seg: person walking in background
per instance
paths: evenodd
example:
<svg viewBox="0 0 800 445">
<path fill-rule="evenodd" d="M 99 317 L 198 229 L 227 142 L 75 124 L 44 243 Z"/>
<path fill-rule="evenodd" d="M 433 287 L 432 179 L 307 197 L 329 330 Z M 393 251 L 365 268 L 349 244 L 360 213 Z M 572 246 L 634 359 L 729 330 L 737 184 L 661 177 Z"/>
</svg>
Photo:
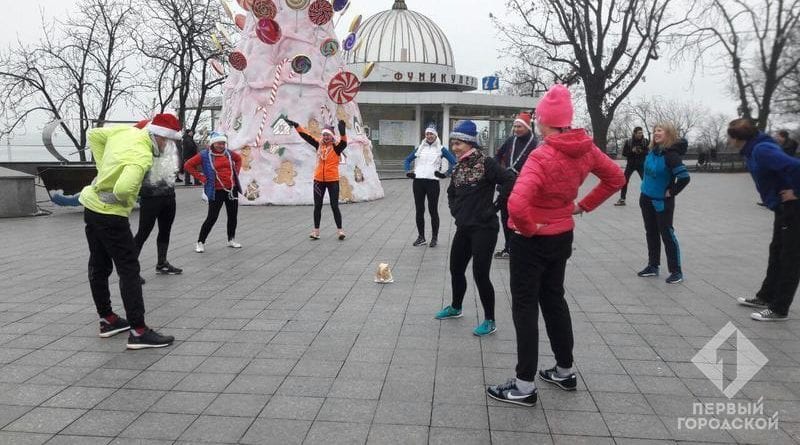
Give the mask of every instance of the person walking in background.
<svg viewBox="0 0 800 445">
<path fill-rule="evenodd" d="M 209 140 L 209 148 L 202 151 L 187 161 L 184 167 L 190 174 L 204 185 L 204 194 L 208 201 L 208 211 L 207 216 L 201 227 L 195 251 L 203 254 L 208 235 L 215 224 L 223 205 L 226 209 L 227 219 L 227 246 L 233 248 L 239 248 L 243 246 L 235 240 L 238 215 L 238 196 L 241 192 L 238 175 L 242 164 L 241 156 L 237 153 L 228 149 L 226 135 L 219 133 L 211 133 Z"/>
<path fill-rule="evenodd" d="M 486 319 L 472 331 L 475 336 L 486 336 L 496 331 L 496 322 L 494 310 L 495 294 L 490 278 L 490 273 L 493 251 L 496 245 L 499 228 L 497 214 L 498 209 L 505 204 L 513 184 L 513 176 L 510 171 L 503 169 L 493 158 L 485 156 L 479 147 L 477 129 L 474 122 L 466 120 L 457 123 L 450 135 L 450 146 L 458 161 L 455 167 L 447 190 L 448 204 L 456 226 L 456 232 L 452 241 L 450 255 L 450 269 L 452 289 L 452 303 L 435 314 L 436 319 L 458 318 L 463 315 L 462 303 L 467 289 L 466 269 L 471 259 L 474 277 Z M 495 188 L 500 185 L 500 194 L 494 203 Z"/>
<path fill-rule="evenodd" d="M 567 261 L 572 253 L 574 215 L 594 210 L 624 185 L 625 179 L 620 167 L 597 147 L 583 129 L 572 129 L 573 107 L 569 91 L 563 85 L 555 85 L 541 98 L 536 110 L 537 127 L 544 141 L 530 156 L 522 169 L 508 201 L 509 225 L 514 231 L 511 239 L 510 262 L 510 288 L 512 296 L 512 310 L 517 342 L 517 357 L 516 376 L 505 383 L 487 387 L 487 394 L 496 400 L 526 406 L 534 406 L 538 397 L 534 381 L 537 373 L 539 337 L 538 320 L 540 307 L 556 363 L 554 367 L 538 372 L 540 379 L 570 391 L 576 389 L 577 379 L 573 369 L 573 332 L 569 308 L 564 297 L 564 284 Z M 580 188 L 590 172 L 596 175 L 601 182 L 579 202 L 575 202 Z"/>
<path fill-rule="evenodd" d="M 185 173 L 184 185 L 188 186 L 192 185 L 192 177 L 188 171 L 183 168 L 185 162 L 195 156 L 198 152 L 198 146 L 194 139 L 194 131 L 190 129 L 186 129 L 183 136 L 181 144 L 182 152 L 181 173 Z M 197 179 L 193 183 L 198 184 Z"/>
<path fill-rule="evenodd" d="M 531 113 L 521 112 L 515 120 L 512 129 L 513 135 L 506 140 L 496 153 L 495 160 L 503 167 L 511 172 L 515 180 L 532 150 L 538 145 L 538 141 L 531 127 Z M 495 258 L 502 259 L 507 259 L 509 256 L 509 244 L 512 233 L 508 226 L 508 209 L 504 206 L 500 208 L 501 220 L 504 236 L 504 245 L 503 249 L 495 253 Z"/>
<path fill-rule="evenodd" d="M 309 237 L 313 240 L 320 240 L 321 215 L 326 189 L 328 193 L 331 208 L 337 228 L 337 235 L 339 240 L 344 240 L 346 236 L 342 226 L 342 217 L 339 207 L 339 194 L 340 190 L 339 179 L 339 168 L 340 156 L 347 146 L 346 125 L 344 121 L 340 120 L 338 126 L 340 138 L 338 143 L 335 139 L 333 126 L 326 126 L 322 131 L 322 138 L 318 140 L 296 122 L 285 119 L 288 124 L 293 127 L 304 140 L 317 151 L 317 163 L 314 175 L 313 191 L 314 195 L 314 209 L 313 213 L 314 227 Z"/>
<path fill-rule="evenodd" d="M 145 175 L 139 192 L 140 202 L 139 222 L 137 232 L 134 238 L 138 251 L 138 255 L 157 222 L 159 226 L 157 240 L 157 256 L 156 273 L 165 274 L 173 275 L 182 273 L 182 269 L 172 266 L 167 260 L 167 255 L 172 227 L 176 213 L 175 177 L 179 166 L 179 160 L 178 151 L 175 144 L 168 144 L 159 157 L 155 158 L 152 167 Z M 137 128 L 143 128 L 149 121 L 143 121 L 137 124 Z M 140 277 L 140 282 L 144 284 L 144 279 Z"/>
<path fill-rule="evenodd" d="M 788 130 L 779 130 L 776 134 L 776 139 L 775 139 L 784 152 L 786 154 L 791 157 L 796 157 L 798 148 L 798 142 L 790 137 Z"/>
<path fill-rule="evenodd" d="M 626 198 L 629 181 L 634 172 L 638 173 L 640 180 L 643 180 L 644 164 L 645 159 L 648 153 L 648 146 L 649 142 L 644 136 L 642 127 L 636 126 L 633 131 L 632 138 L 627 140 L 623 147 L 623 155 L 626 159 L 626 165 L 624 173 L 625 179 L 625 185 L 621 188 L 620 199 L 613 205 L 618 206 L 622 206 L 626 205 Z"/>
<path fill-rule="evenodd" d="M 751 318 L 758 321 L 782 321 L 788 319 L 788 313 L 800 281 L 800 199 L 800 160 L 790 156 L 771 138 L 758 130 L 753 121 L 746 119 L 737 119 L 730 122 L 728 127 L 729 145 L 739 150 L 746 160 L 746 166 L 766 207 L 774 212 L 773 230 L 766 275 L 759 290 L 754 298 L 738 298 L 739 303 L 746 306 L 757 308 L 759 312 L 752 313 Z"/>
<path fill-rule="evenodd" d="M 420 144 L 404 161 L 406 176 L 413 179 L 412 190 L 415 202 L 416 222 L 418 237 L 412 246 L 426 245 L 425 230 L 425 200 L 427 199 L 432 229 L 430 247 L 435 247 L 438 243 L 438 235 L 440 222 L 438 212 L 438 203 L 440 192 L 440 185 L 439 180 L 446 177 L 451 172 L 457 161 L 447 148 L 442 145 L 435 126 L 431 125 L 425 130 L 425 137 Z M 414 163 L 413 170 L 410 164 Z"/>
<path fill-rule="evenodd" d="M 687 148 L 687 141 L 678 137 L 676 129 L 672 124 L 660 123 L 655 126 L 650 151 L 645 160 L 645 175 L 641 186 L 640 205 L 645 228 L 648 251 L 648 265 L 637 274 L 641 277 L 659 276 L 661 245 L 663 241 L 670 274 L 666 281 L 669 285 L 683 282 L 679 244 L 674 232 L 673 219 L 675 208 L 675 197 L 689 184 L 690 176 L 681 158 Z"/>
<path fill-rule="evenodd" d="M 97 168 L 97 175 L 94 181 L 82 189 L 79 200 L 84 207 L 85 232 L 89 248 L 88 276 L 91 292 L 100 320 L 100 337 L 106 338 L 130 330 L 127 345 L 128 349 L 162 348 L 173 343 L 174 337 L 160 334 L 146 326 L 138 257 L 139 252 L 130 229 L 129 216 L 134 206 L 146 172 L 153 166 L 153 158 L 160 158 L 165 152 L 176 151 L 175 141 L 181 139 L 180 124 L 173 114 L 156 114 L 144 129 L 131 126 L 102 127 L 88 130 L 88 144 Z M 127 319 L 123 319 L 113 312 L 110 299 L 109 278 L 114 266 L 118 270 L 120 291 Z"/>
</svg>

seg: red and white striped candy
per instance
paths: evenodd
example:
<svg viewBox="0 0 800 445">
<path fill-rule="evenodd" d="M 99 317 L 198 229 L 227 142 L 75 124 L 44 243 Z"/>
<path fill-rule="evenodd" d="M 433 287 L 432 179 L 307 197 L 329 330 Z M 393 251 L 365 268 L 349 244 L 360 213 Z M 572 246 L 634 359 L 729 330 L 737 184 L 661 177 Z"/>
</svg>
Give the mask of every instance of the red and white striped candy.
<svg viewBox="0 0 800 445">
<path fill-rule="evenodd" d="M 328 85 L 328 94 L 331 99 L 338 104 L 344 104 L 353 100 L 359 91 L 360 87 L 360 82 L 357 76 L 351 72 L 344 71 L 335 75 Z"/>
</svg>

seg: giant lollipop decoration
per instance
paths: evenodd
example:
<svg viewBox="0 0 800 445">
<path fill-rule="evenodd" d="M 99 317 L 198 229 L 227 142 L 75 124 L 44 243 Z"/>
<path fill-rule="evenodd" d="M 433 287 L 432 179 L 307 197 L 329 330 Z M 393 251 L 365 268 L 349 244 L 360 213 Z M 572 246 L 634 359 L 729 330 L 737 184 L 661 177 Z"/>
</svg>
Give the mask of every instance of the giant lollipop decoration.
<svg viewBox="0 0 800 445">
<path fill-rule="evenodd" d="M 259 19 L 264 18 L 274 19 L 277 13 L 277 8 L 272 0 L 254 0 L 252 3 L 251 9 L 254 15 Z"/>
<path fill-rule="evenodd" d="M 257 38 L 263 42 L 271 45 L 277 43 L 281 38 L 282 34 L 280 26 L 274 19 L 265 17 L 260 19 L 259 19 L 256 31 Z"/>
<path fill-rule="evenodd" d="M 342 44 L 342 48 L 346 51 L 348 51 L 352 50 L 355 45 L 357 40 L 357 36 L 356 33 L 352 32 L 347 35 L 347 37 L 343 40 Z"/>
<path fill-rule="evenodd" d="M 300 75 L 300 82 L 302 85 L 302 76 L 310 71 L 312 67 L 312 63 L 311 59 L 307 55 L 299 54 L 294 57 L 291 62 L 291 67 L 293 72 Z M 303 90 L 301 87 L 300 92 L 300 97 L 302 97 Z"/>
<path fill-rule="evenodd" d="M 328 94 L 331 99 L 338 104 L 345 104 L 353 100 L 359 91 L 360 87 L 360 82 L 357 76 L 351 72 L 343 71 L 333 77 L 328 86 Z"/>
<path fill-rule="evenodd" d="M 253 0 L 237 0 L 237 2 L 241 8 L 242 7 L 245 10 L 249 11 L 251 7 L 252 1 Z"/>
<path fill-rule="evenodd" d="M 244 54 L 238 51 L 233 51 L 229 56 L 229 62 L 231 66 L 235 69 L 239 71 L 243 71 L 247 66 L 247 60 Z"/>
<path fill-rule="evenodd" d="M 350 1 L 348 0 L 333 0 L 333 4 L 332 6 L 334 11 L 336 12 L 340 12 L 344 10 L 348 7 Z"/>
<path fill-rule="evenodd" d="M 286 3 L 289 8 L 295 10 L 296 21 L 295 24 L 295 32 L 297 32 L 298 24 L 298 17 L 299 11 L 304 9 L 309 6 L 310 0 L 286 0 Z"/>
<path fill-rule="evenodd" d="M 333 38 L 329 38 L 324 40 L 320 46 L 320 50 L 321 54 L 325 57 L 325 61 L 322 68 L 321 73 L 322 78 L 324 78 L 325 70 L 327 63 L 329 58 L 337 53 L 339 49 L 339 42 Z"/>
<path fill-rule="evenodd" d="M 315 0 L 309 7 L 308 13 L 310 21 L 319 27 L 329 22 L 333 16 L 333 6 L 326 0 Z"/>
</svg>

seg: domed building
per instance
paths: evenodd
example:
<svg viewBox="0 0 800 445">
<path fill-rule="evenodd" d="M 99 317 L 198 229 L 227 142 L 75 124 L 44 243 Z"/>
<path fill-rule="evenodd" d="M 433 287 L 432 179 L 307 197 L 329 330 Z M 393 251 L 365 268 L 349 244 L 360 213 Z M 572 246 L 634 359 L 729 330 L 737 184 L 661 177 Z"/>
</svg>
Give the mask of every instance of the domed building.
<svg viewBox="0 0 800 445">
<path fill-rule="evenodd" d="M 424 129 L 431 123 L 436 124 L 442 141 L 446 144 L 450 130 L 457 120 L 470 119 L 478 122 L 484 147 L 488 153 L 493 153 L 510 133 L 511 126 L 516 115 L 523 110 L 529 111 L 535 107 L 536 98 L 522 97 L 473 92 L 483 86 L 476 77 L 458 72 L 449 40 L 435 22 L 420 13 L 408 9 L 405 0 L 394 0 L 393 8 L 373 15 L 364 21 L 358 31 L 358 45 L 345 55 L 348 70 L 361 74 L 369 63 L 375 63 L 372 73 L 362 81 L 361 89 L 357 97 L 365 127 L 372 141 L 378 167 L 384 177 L 402 171 L 402 161 L 424 136 Z"/>
</svg>

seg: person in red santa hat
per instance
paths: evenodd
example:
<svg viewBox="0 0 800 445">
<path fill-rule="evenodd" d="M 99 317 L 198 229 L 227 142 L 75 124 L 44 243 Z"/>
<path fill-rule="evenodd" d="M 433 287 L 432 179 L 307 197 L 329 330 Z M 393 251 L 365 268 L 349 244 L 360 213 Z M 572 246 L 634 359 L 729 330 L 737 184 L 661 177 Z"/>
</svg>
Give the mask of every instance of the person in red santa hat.
<svg viewBox="0 0 800 445">
<path fill-rule="evenodd" d="M 527 112 L 520 112 L 518 116 L 515 120 L 512 127 L 512 134 L 497 151 L 495 155 L 495 160 L 504 168 L 510 171 L 513 175 L 515 181 L 524 164 L 532 150 L 536 148 L 538 141 L 531 127 L 531 114 Z M 503 249 L 495 253 L 495 258 L 502 259 L 509 259 L 509 243 L 512 233 L 508 226 L 508 211 L 506 206 L 502 206 L 500 210 L 505 242 Z"/>
<path fill-rule="evenodd" d="M 572 252 L 574 221 L 572 216 L 593 210 L 619 190 L 626 182 L 621 168 L 597 147 L 583 129 L 572 129 L 573 109 L 570 93 L 563 85 L 554 85 L 536 106 L 537 128 L 544 139 L 542 144 L 532 153 L 524 165 L 508 200 L 509 226 L 514 231 L 510 245 L 510 288 L 512 296 L 512 312 L 516 333 L 518 358 L 515 377 L 503 384 L 487 387 L 487 394 L 496 400 L 531 407 L 537 402 L 537 392 L 534 382 L 537 373 L 539 340 L 538 321 L 540 307 L 556 362 L 555 366 L 538 372 L 540 379 L 568 391 L 576 390 L 577 379 L 573 369 L 573 333 L 569 309 L 565 298 L 564 281 L 567 261 Z M 586 197 L 577 202 L 578 190 L 590 172 L 601 180 Z"/>
<path fill-rule="evenodd" d="M 94 128 L 87 133 L 89 147 L 97 168 L 97 175 L 94 181 L 82 190 L 79 198 L 84 207 L 85 230 L 90 253 L 88 267 L 90 288 L 100 319 L 100 337 L 106 338 L 130 330 L 127 349 L 159 348 L 172 344 L 174 337 L 160 334 L 145 325 L 142 285 L 139 279 L 140 267 L 138 259 L 139 250 L 130 229 L 129 217 L 139 194 L 145 175 L 163 154 L 175 151 L 175 141 L 181 138 L 181 125 L 173 114 L 158 114 L 143 128 L 124 126 Z M 126 314 L 127 320 L 114 313 L 112 309 L 108 279 L 115 265 L 119 276 L 121 296 Z"/>
</svg>

